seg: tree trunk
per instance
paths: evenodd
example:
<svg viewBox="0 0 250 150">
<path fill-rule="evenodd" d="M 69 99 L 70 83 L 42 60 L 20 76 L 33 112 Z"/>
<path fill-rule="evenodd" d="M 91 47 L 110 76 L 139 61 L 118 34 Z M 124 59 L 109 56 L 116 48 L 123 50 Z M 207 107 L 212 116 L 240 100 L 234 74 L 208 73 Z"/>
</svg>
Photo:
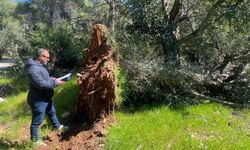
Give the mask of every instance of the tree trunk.
<svg viewBox="0 0 250 150">
<path fill-rule="evenodd" d="M 179 47 L 178 42 L 174 33 L 174 32 L 176 29 L 176 28 L 173 22 L 168 20 L 168 22 L 161 37 L 162 37 L 162 42 L 163 50 L 165 58 L 165 62 L 167 63 L 171 63 L 171 64 L 179 66 L 180 63 L 179 58 Z"/>
<path fill-rule="evenodd" d="M 108 23 L 108 27 L 109 27 L 111 32 L 114 32 L 115 28 L 115 4 L 114 0 L 105 0 L 105 1 L 109 6 L 109 14 Z"/>
<path fill-rule="evenodd" d="M 74 115 L 77 118 L 87 119 L 88 121 L 93 122 L 100 119 L 104 119 L 109 115 L 113 113 L 115 104 L 115 90 L 116 86 L 115 79 L 115 60 L 113 56 L 112 47 L 107 44 L 107 39 L 106 35 L 107 33 L 107 29 L 105 25 L 97 24 L 93 26 L 93 30 L 90 44 L 91 43 L 89 48 L 85 49 L 85 60 L 83 64 L 85 70 L 78 74 L 77 82 L 80 87 L 80 94 L 76 103 Z"/>
<path fill-rule="evenodd" d="M 50 9 L 49 14 L 50 14 L 48 24 L 50 25 L 48 26 L 52 26 L 56 23 L 63 19 L 68 20 L 66 21 L 70 21 L 71 19 L 71 5 L 69 0 L 53 0 L 49 1 L 49 11 Z"/>
<path fill-rule="evenodd" d="M 178 36 L 173 33 L 176 32 L 177 28 L 175 20 L 177 17 L 179 13 L 180 7 L 181 9 L 181 4 L 180 0 L 175 0 L 174 3 L 174 4 L 169 14 L 166 13 L 168 5 L 169 2 L 167 2 L 164 0 L 162 2 L 162 8 L 164 13 L 165 11 L 165 19 L 166 25 L 162 35 L 162 42 L 163 50 L 165 58 L 165 62 L 169 64 L 170 63 L 174 65 L 174 66 L 178 66 L 180 65 L 179 54 L 179 47 L 177 37 Z"/>
<path fill-rule="evenodd" d="M 60 14 L 60 18 L 62 19 L 66 19 L 64 20 L 70 21 L 71 19 L 71 5 L 69 0 L 62 0 L 60 6 L 60 11 L 61 9 Z"/>
</svg>

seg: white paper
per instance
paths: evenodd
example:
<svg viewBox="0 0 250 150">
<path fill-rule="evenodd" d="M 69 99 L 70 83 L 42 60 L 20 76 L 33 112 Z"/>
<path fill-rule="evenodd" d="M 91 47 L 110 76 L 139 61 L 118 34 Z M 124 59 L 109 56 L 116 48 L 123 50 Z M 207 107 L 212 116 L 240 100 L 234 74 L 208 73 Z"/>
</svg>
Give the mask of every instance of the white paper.
<svg viewBox="0 0 250 150">
<path fill-rule="evenodd" d="M 69 73 L 57 79 L 62 80 L 66 78 L 69 78 L 71 75 L 71 73 Z"/>
</svg>

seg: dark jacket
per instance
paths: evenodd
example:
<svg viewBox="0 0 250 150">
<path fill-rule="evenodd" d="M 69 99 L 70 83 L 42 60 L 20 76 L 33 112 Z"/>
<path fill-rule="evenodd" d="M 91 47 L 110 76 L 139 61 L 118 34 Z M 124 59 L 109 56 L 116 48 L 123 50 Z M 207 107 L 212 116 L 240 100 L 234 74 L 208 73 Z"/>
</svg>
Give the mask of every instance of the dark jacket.
<svg viewBox="0 0 250 150">
<path fill-rule="evenodd" d="M 27 60 L 25 68 L 29 83 L 29 90 L 27 99 L 28 103 L 31 103 L 37 101 L 48 101 L 52 98 L 54 93 L 53 88 L 57 87 L 58 83 L 50 77 L 48 72 L 44 66 L 40 63 L 36 61 L 34 60 L 36 59 L 29 59 Z"/>
</svg>

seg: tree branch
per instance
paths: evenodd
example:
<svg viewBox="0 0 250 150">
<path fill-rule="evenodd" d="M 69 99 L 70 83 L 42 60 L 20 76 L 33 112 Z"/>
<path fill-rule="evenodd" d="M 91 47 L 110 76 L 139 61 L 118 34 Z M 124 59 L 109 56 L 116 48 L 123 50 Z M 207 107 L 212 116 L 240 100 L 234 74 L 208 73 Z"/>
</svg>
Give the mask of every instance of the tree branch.
<svg viewBox="0 0 250 150">
<path fill-rule="evenodd" d="M 239 75 L 244 69 L 244 68 L 246 65 L 246 63 L 242 63 L 238 66 L 233 68 L 232 71 L 231 75 L 224 80 L 222 81 L 225 82 L 229 82 L 236 79 Z"/>
<path fill-rule="evenodd" d="M 189 19 L 187 15 L 181 15 L 183 16 L 179 16 L 181 17 L 177 19 L 176 22 L 177 23 L 181 22 L 185 20 L 188 20 Z"/>
<path fill-rule="evenodd" d="M 115 24 L 115 4 L 114 0 L 105 0 L 105 1 L 109 6 L 109 14 L 108 25 L 111 31 L 113 32 L 115 29 L 114 30 L 115 26 L 114 28 Z"/>
<path fill-rule="evenodd" d="M 113 1 L 109 0 L 103 0 L 109 5 L 111 5 L 111 2 Z"/>
<path fill-rule="evenodd" d="M 246 59 L 244 60 L 249 61 L 250 59 L 250 53 L 247 53 L 247 54 L 239 56 L 234 58 L 233 60 L 241 60 Z"/>
<path fill-rule="evenodd" d="M 166 13 L 170 2 L 170 0 L 161 0 L 162 4 L 162 8 L 164 12 L 165 13 Z"/>
<path fill-rule="evenodd" d="M 170 15 L 169 19 L 170 17 L 170 20 L 174 21 L 178 14 L 181 7 L 181 3 L 180 0 L 175 0 L 174 4 L 171 10 L 169 15 Z"/>
<path fill-rule="evenodd" d="M 202 22 L 196 30 L 185 37 L 179 40 L 178 44 L 182 44 L 194 39 L 195 38 L 199 36 L 199 35 L 203 33 L 203 31 L 207 29 L 209 27 L 215 22 L 219 21 L 223 16 L 226 13 L 222 13 L 219 17 L 217 17 L 214 19 L 213 19 L 216 15 L 217 10 L 222 6 L 225 1 L 226 3 L 226 0 L 218 0 L 209 10 L 206 16 Z M 237 6 L 243 2 L 245 1 L 243 0 L 239 0 L 233 5 L 236 6 Z"/>
<path fill-rule="evenodd" d="M 213 102 L 220 103 L 224 105 L 238 107 L 249 107 L 249 104 L 244 104 L 246 105 L 234 103 L 226 101 L 225 101 L 218 99 L 209 97 L 199 93 L 195 91 L 191 91 L 191 94 L 196 97 L 202 99 L 206 99 Z"/>
<path fill-rule="evenodd" d="M 209 10 L 206 16 L 202 22 L 196 30 L 182 39 L 180 41 L 179 39 L 179 44 L 182 44 L 190 40 L 191 39 L 193 39 L 199 35 L 206 29 L 211 25 L 214 20 L 212 18 L 216 15 L 216 11 L 220 6 L 221 8 L 222 4 L 227 0 L 218 0 Z M 221 16 L 218 18 L 221 18 L 222 14 Z M 218 20 L 217 18 L 216 20 Z"/>
</svg>

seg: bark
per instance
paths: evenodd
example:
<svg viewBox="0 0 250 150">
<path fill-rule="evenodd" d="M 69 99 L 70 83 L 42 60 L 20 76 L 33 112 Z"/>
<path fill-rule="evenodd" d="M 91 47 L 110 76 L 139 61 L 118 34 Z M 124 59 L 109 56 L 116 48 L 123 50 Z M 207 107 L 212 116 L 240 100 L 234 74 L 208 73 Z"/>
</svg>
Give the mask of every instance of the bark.
<svg viewBox="0 0 250 150">
<path fill-rule="evenodd" d="M 71 19 L 71 10 L 70 1 L 68 0 L 51 0 L 51 2 L 50 0 L 48 4 L 49 10 L 49 19 L 48 23 L 50 27 L 51 26 L 59 21 L 63 19 L 67 19 L 65 20 L 70 21 Z"/>
<path fill-rule="evenodd" d="M 48 21 L 49 26 L 52 26 L 53 24 L 55 15 L 56 9 L 57 0 L 51 0 L 49 4 L 50 5 L 49 8 L 50 8 L 49 11 L 50 9 L 49 14 L 49 23 Z"/>
<path fill-rule="evenodd" d="M 175 21 L 181 7 L 181 3 L 180 0 L 175 0 L 174 4 L 169 14 L 167 15 L 166 13 L 165 15 L 165 21 L 167 25 L 165 27 L 162 34 L 162 44 L 165 57 L 165 62 L 168 63 L 172 63 L 173 65 L 178 67 L 180 63 L 179 60 L 179 47 L 177 37 L 177 28 Z M 167 1 L 163 0 L 162 3 L 162 8 L 165 8 L 165 14 L 167 9 L 166 6 L 168 3 Z"/>
<path fill-rule="evenodd" d="M 178 14 L 181 7 L 181 3 L 180 0 L 175 0 L 172 10 L 171 9 L 170 13 L 169 17 L 170 15 L 170 20 L 173 21 L 174 21 Z"/>
<path fill-rule="evenodd" d="M 71 19 L 71 5 L 69 0 L 62 0 L 60 6 L 60 18 L 62 19 L 66 19 L 64 20 L 70 21 Z"/>
<path fill-rule="evenodd" d="M 172 30 L 170 29 L 174 27 L 166 27 L 163 35 L 162 36 L 162 42 L 163 50 L 165 58 L 165 62 L 167 63 L 171 63 L 171 64 L 179 66 L 180 62 L 179 61 L 179 46 L 177 42 L 177 39 L 173 32 L 173 31 L 177 29 L 172 29 Z"/>
<path fill-rule="evenodd" d="M 115 4 L 114 0 L 105 0 L 105 1 L 109 6 L 109 14 L 108 23 L 108 27 L 109 27 L 111 32 L 114 32 L 115 28 Z"/>
<path fill-rule="evenodd" d="M 171 0 L 161 0 L 162 4 L 162 6 L 163 12 L 167 12 L 169 5 L 169 4 Z"/>
<path fill-rule="evenodd" d="M 190 93 L 197 98 L 201 99 L 205 99 L 213 102 L 220 103 L 227 106 L 236 107 L 241 107 L 241 108 L 245 107 L 249 107 L 250 105 L 248 104 L 246 104 L 242 105 L 244 104 L 239 104 L 235 103 L 222 100 L 214 98 L 212 98 L 210 97 L 197 92 L 198 91 L 191 91 Z"/>
</svg>

